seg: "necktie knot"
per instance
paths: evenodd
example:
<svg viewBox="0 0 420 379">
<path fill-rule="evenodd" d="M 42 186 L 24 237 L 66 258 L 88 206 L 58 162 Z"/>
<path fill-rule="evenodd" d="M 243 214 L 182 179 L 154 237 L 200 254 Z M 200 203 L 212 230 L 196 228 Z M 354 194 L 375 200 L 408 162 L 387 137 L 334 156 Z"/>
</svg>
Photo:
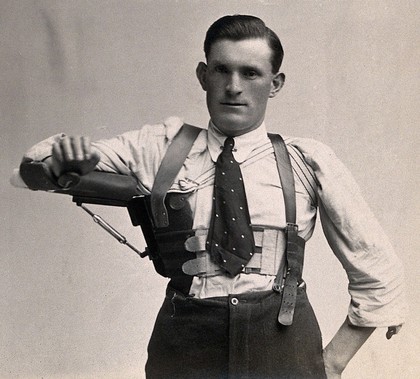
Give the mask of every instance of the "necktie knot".
<svg viewBox="0 0 420 379">
<path fill-rule="evenodd" d="M 223 152 L 232 152 L 234 147 L 235 143 L 234 139 L 231 137 L 227 137 L 224 143 Z"/>
</svg>

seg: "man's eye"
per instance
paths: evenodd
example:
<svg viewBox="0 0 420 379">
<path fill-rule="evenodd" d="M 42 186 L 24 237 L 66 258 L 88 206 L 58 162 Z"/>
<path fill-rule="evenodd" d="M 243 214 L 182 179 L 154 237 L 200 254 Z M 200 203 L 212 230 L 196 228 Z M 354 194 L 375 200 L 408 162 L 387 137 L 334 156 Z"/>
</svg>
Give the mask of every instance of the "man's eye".
<svg viewBox="0 0 420 379">
<path fill-rule="evenodd" d="M 220 73 L 226 73 L 227 71 L 227 69 L 225 67 L 221 66 L 216 66 L 215 68 L 215 72 Z"/>
<path fill-rule="evenodd" d="M 258 75 L 258 73 L 257 72 L 253 70 L 249 70 L 244 73 L 245 77 L 250 78 L 248 79 L 253 79 L 257 77 Z"/>
</svg>

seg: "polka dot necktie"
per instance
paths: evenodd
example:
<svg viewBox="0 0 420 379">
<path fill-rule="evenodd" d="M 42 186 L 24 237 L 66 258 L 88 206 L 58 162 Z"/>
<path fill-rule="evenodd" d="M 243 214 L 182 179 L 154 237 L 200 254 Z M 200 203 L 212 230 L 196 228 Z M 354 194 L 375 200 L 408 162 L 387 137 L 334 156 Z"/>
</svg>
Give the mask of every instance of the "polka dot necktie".
<svg viewBox="0 0 420 379">
<path fill-rule="evenodd" d="M 239 165 L 234 158 L 232 152 L 234 145 L 234 138 L 228 137 L 225 142 L 223 150 L 219 156 L 216 165 L 213 198 L 213 209 L 210 227 L 207 242 L 207 248 L 213 261 L 226 270 L 230 275 L 234 276 L 241 272 L 253 255 L 254 247 L 254 239 L 252 230 L 250 224 L 250 219 L 242 175 Z"/>
</svg>

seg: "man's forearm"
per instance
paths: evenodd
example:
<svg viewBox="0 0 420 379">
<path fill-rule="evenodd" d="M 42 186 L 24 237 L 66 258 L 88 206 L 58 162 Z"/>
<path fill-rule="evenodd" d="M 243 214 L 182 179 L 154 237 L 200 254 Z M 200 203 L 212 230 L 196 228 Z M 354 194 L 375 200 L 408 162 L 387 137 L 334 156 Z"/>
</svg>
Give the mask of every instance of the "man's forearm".
<svg viewBox="0 0 420 379">
<path fill-rule="evenodd" d="M 347 320 L 341 325 L 341 326 L 333 338 L 324 350 L 324 360 L 328 379 L 340 378 L 342 372 L 353 357 L 360 348 L 366 341 L 376 328 L 372 327 L 359 327 L 350 325 Z"/>
</svg>

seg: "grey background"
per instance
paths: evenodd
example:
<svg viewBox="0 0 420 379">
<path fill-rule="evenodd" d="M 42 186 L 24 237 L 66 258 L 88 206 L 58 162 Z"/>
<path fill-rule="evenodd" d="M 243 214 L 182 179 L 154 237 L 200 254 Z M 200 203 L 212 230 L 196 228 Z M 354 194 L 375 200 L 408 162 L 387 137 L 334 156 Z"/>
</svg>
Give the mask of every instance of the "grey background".
<svg viewBox="0 0 420 379">
<path fill-rule="evenodd" d="M 384 339 L 385 330 L 378 330 L 350 364 L 343 378 L 418 378 L 420 371 L 418 363 L 419 349 L 418 245 L 418 120 L 419 5 L 417 1 L 240 1 L 99 1 L 2 1 L 0 5 L 0 113 L 1 140 L 0 323 L 0 378 L 142 378 L 148 338 L 164 291 L 165 281 L 154 273 L 150 262 L 141 259 L 108 236 L 66 197 L 12 188 L 7 180 L 26 149 L 47 136 L 60 132 L 90 135 L 93 139 L 112 136 L 148 122 L 158 122 L 171 115 L 179 115 L 190 123 L 206 127 L 208 117 L 203 94 L 194 73 L 197 62 L 203 59 L 202 43 L 207 26 L 222 14 L 249 13 L 259 16 L 279 34 L 286 52 L 283 70 L 286 74 L 286 84 L 277 98 L 270 101 L 267 117 L 268 130 L 288 135 L 310 136 L 329 144 L 354 174 L 366 199 L 386 231 L 405 265 L 411 314 L 401 333 L 390 341 Z M 345 317 L 348 301 L 345 274 L 327 246 L 318 225 L 313 241 L 309 242 L 305 271 L 311 298 L 327 343 Z M 143 246 L 140 231 L 131 226 L 125 209 L 92 207 L 122 230 L 135 245 Z"/>
</svg>

